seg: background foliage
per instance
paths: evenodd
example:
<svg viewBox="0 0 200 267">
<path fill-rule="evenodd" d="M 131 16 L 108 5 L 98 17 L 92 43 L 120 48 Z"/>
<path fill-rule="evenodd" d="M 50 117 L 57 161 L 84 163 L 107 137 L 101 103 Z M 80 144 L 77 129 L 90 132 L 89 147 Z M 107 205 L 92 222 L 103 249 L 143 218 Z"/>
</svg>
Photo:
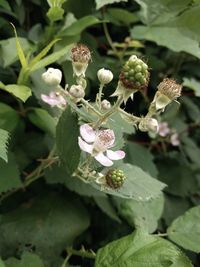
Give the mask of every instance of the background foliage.
<svg viewBox="0 0 200 267">
<path fill-rule="evenodd" d="M 199 138 L 200 112 L 199 98 L 200 94 L 200 44 L 200 2 L 196 0 L 143 0 L 86 0 L 50 0 L 46 1 L 36 0 L 0 0 L 0 98 L 0 194 L 1 200 L 0 215 L 0 267 L 85 266 L 105 267 L 140 266 L 180 267 L 200 266 L 199 254 L 200 248 L 200 142 Z M 179 133 L 181 144 L 177 147 L 173 147 L 168 140 L 150 137 L 138 131 L 118 117 L 114 117 L 112 126 L 118 134 L 118 148 L 124 147 L 123 132 L 127 141 L 125 147 L 127 155 L 125 168 L 129 179 L 120 190 L 102 191 L 96 186 L 86 184 L 71 176 L 79 161 L 80 151 L 76 142 L 79 133 L 77 119 L 68 107 L 63 113 L 58 123 L 54 116 L 60 111 L 51 109 L 41 102 L 40 95 L 50 91 L 41 78 L 46 66 L 61 67 L 66 84 L 73 84 L 73 78 L 69 52 L 75 42 L 85 43 L 91 49 L 93 60 L 87 71 L 88 86 L 87 91 L 87 99 L 93 99 L 98 90 L 96 71 L 102 67 L 111 69 L 115 77 L 113 84 L 106 89 L 105 95 L 111 95 L 117 83 L 120 68 L 130 55 L 136 54 L 147 62 L 151 70 L 151 81 L 147 92 L 143 95 L 136 95 L 134 103 L 129 99 L 126 109 L 131 113 L 139 115 L 144 113 L 155 92 L 156 86 L 164 77 L 172 77 L 184 85 L 183 93 L 179 105 L 174 102 L 160 118 Z M 59 156 L 65 167 L 53 162 L 51 155 L 55 137 Z M 77 111 L 82 119 L 87 121 L 89 115 L 80 109 Z M 95 254 L 80 247 L 95 250 L 97 254 L 94 264 Z M 161 239 L 160 233 L 167 237 Z"/>
</svg>

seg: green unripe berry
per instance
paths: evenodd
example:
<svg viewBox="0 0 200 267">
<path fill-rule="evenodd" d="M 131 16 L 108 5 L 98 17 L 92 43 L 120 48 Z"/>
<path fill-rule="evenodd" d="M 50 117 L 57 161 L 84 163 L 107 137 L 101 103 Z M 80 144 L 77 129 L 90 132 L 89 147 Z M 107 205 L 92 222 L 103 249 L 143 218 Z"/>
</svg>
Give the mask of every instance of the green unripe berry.
<svg viewBox="0 0 200 267">
<path fill-rule="evenodd" d="M 123 184 L 125 179 L 126 179 L 126 177 L 123 171 L 121 170 L 116 169 L 112 169 L 108 171 L 105 177 L 106 177 L 106 182 L 109 187 L 113 189 L 117 189 L 121 187 L 122 187 Z"/>
</svg>

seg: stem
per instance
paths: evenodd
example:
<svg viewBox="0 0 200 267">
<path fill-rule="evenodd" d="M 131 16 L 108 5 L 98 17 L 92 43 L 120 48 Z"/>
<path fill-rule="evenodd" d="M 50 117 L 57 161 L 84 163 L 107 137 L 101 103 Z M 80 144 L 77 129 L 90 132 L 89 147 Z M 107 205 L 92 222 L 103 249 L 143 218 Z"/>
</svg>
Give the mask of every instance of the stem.
<svg viewBox="0 0 200 267">
<path fill-rule="evenodd" d="M 66 263 L 67 264 L 69 260 L 72 255 L 70 252 L 65 259 L 61 267 L 66 267 Z"/>
<path fill-rule="evenodd" d="M 130 120 L 135 124 L 141 120 L 141 118 L 128 113 L 122 109 L 120 108 L 118 108 L 119 112 L 123 115 L 129 119 L 127 120 Z"/>
<path fill-rule="evenodd" d="M 100 84 L 99 91 L 99 92 L 96 96 L 96 103 L 99 107 L 100 110 L 101 108 L 101 103 L 102 93 L 104 85 L 105 84 Z"/>
<path fill-rule="evenodd" d="M 67 253 L 73 255 L 79 256 L 85 258 L 95 259 L 96 258 L 96 254 L 93 252 L 89 252 L 82 249 L 83 250 L 79 250 L 79 251 L 72 248 L 67 248 Z"/>
<path fill-rule="evenodd" d="M 169 235 L 166 233 L 157 233 L 159 234 L 154 234 L 154 236 L 165 237 Z"/>
<path fill-rule="evenodd" d="M 89 109 L 93 111 L 94 113 L 100 117 L 103 115 L 99 112 L 99 110 L 98 112 L 96 108 L 89 104 L 89 102 L 87 101 L 83 98 L 79 101 Z"/>
</svg>

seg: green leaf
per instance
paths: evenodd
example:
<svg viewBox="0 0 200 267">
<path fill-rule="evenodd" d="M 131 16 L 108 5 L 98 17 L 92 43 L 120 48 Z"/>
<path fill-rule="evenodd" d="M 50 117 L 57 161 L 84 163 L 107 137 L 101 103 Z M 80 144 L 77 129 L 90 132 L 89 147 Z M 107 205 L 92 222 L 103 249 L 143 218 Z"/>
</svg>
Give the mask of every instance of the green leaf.
<svg viewBox="0 0 200 267">
<path fill-rule="evenodd" d="M 94 199 L 98 207 L 107 215 L 112 219 L 120 223 L 121 221 L 117 214 L 117 213 L 107 195 L 103 195 L 105 196 L 95 196 Z"/>
<path fill-rule="evenodd" d="M 11 23 L 12 26 L 14 30 L 16 41 L 17 51 L 20 62 L 23 68 L 26 68 L 28 65 L 24 52 L 19 39 L 17 33 L 16 29 L 14 25 L 14 24 Z"/>
<path fill-rule="evenodd" d="M 188 250 L 195 251 L 193 252 L 199 253 L 200 251 L 200 223 L 199 225 L 200 219 L 200 204 L 199 206 L 192 208 L 189 210 L 183 215 L 174 220 L 171 225 L 167 230 L 170 239 L 182 247 Z"/>
<path fill-rule="evenodd" d="M 107 16 L 115 21 L 117 21 L 128 26 L 129 24 L 137 22 L 139 19 L 135 14 L 127 10 L 120 8 L 111 8 L 107 9 L 107 14 L 110 16 Z"/>
<path fill-rule="evenodd" d="M 198 190 L 197 185 L 196 179 L 190 167 L 185 164 L 183 164 L 181 160 L 182 160 L 178 154 L 177 159 L 165 158 L 161 161 L 159 161 L 157 165 L 159 173 L 159 179 L 168 185 L 168 187 L 166 187 L 165 191 L 170 193 L 176 196 L 189 196 L 193 193 L 194 193 Z"/>
<path fill-rule="evenodd" d="M 0 194 L 4 193 L 8 191 L 22 187 L 22 183 L 20 178 L 20 174 L 16 163 L 14 158 L 12 154 L 9 154 L 8 157 L 8 161 L 7 163 L 1 159 L 0 160 L 0 168 L 1 172 L 0 181 Z"/>
<path fill-rule="evenodd" d="M 24 252 L 20 260 L 15 258 L 9 258 L 9 259 L 5 261 L 6 265 L 6 267 L 44 267 L 43 263 L 39 256 L 35 254 L 27 252 Z"/>
<path fill-rule="evenodd" d="M 56 121 L 46 110 L 39 108 L 34 108 L 28 113 L 28 117 L 32 123 L 36 125 L 39 128 L 43 130 L 53 136 L 55 136 L 56 125 Z"/>
<path fill-rule="evenodd" d="M 16 127 L 19 121 L 19 116 L 17 112 L 12 108 L 10 106 L 0 102 L 0 128 L 1 128 L 10 132 L 12 132 Z"/>
<path fill-rule="evenodd" d="M 6 267 L 4 264 L 4 263 L 0 258 L 0 267 Z"/>
<path fill-rule="evenodd" d="M 171 243 L 161 238 L 149 235 L 140 230 L 136 230 L 133 234 L 122 238 L 110 243 L 104 247 L 98 250 L 96 259 L 95 263 L 95 267 L 134 267 L 153 267 L 157 266 L 168 267 L 192 267 L 190 260 L 175 246 Z"/>
<path fill-rule="evenodd" d="M 199 58 L 200 58 L 200 50 L 198 41 L 192 39 L 186 35 L 182 34 L 177 27 L 168 26 L 164 25 L 156 25 L 154 26 L 136 26 L 131 32 L 131 36 L 134 38 L 141 40 L 147 40 L 152 41 L 158 44 L 159 45 L 164 46 L 176 52 L 186 52 Z"/>
<path fill-rule="evenodd" d="M 50 267 L 57 266 L 56 262 L 60 259 L 61 253 L 65 250 L 67 246 L 71 246 L 75 238 L 85 231 L 89 225 L 89 217 L 84 207 L 80 202 L 76 200 L 68 193 L 68 198 L 66 195 L 50 193 L 43 190 L 43 196 L 33 199 L 28 202 L 27 201 L 15 210 L 2 214 L 0 222 L 0 245 L 1 255 L 6 258 L 15 254 L 16 250 L 24 250 L 28 244 L 33 247 L 36 254 L 44 260 L 45 265 Z"/>
<path fill-rule="evenodd" d="M 59 156 L 65 167 L 65 168 L 70 176 L 76 169 L 79 163 L 80 158 L 80 154 L 81 152 L 78 145 L 78 141 L 79 131 L 78 120 L 75 114 L 74 115 L 68 106 L 63 112 L 61 116 L 57 125 L 56 134 L 56 142 Z"/>
<path fill-rule="evenodd" d="M 49 51 L 53 46 L 53 45 L 59 41 L 61 39 L 56 39 L 52 41 L 38 54 L 38 55 L 33 58 L 29 64 L 29 67 L 31 67 L 44 57 Z"/>
<path fill-rule="evenodd" d="M 121 188 L 117 190 L 109 189 L 104 189 L 104 192 L 113 195 L 118 196 L 124 198 L 129 198 L 134 199 L 138 201 L 147 201 L 151 199 L 157 198 L 161 193 L 161 191 L 165 186 L 165 184 L 151 177 L 148 173 L 144 172 L 140 167 L 134 166 L 130 164 L 123 164 L 118 166 L 119 169 L 123 170 L 127 178 L 124 184 Z M 101 191 L 101 187 L 96 184 L 92 184 L 95 188 L 99 188 Z"/>
<path fill-rule="evenodd" d="M 116 3 L 122 2 L 126 2 L 129 0 L 95 0 L 96 2 L 96 9 L 99 9 L 106 5 Z"/>
<path fill-rule="evenodd" d="M 11 11 L 11 8 L 8 2 L 9 1 L 4 0 L 0 0 L 0 6 L 9 11 Z"/>
<path fill-rule="evenodd" d="M 4 85 L 1 81 L 0 84 L 0 88 L 5 91 L 13 95 L 18 98 L 24 102 L 26 102 L 26 101 L 32 94 L 31 89 L 29 87 L 22 85 L 12 84 Z"/>
<path fill-rule="evenodd" d="M 0 43 L 0 54 L 3 60 L 3 67 L 7 67 L 12 64 L 18 60 L 18 56 L 16 46 L 16 39 L 13 37 L 5 40 L 1 40 Z M 18 41 L 20 42 L 23 47 L 24 52 L 27 53 L 30 48 L 30 44 L 27 40 L 26 38 L 18 37 Z"/>
<path fill-rule="evenodd" d="M 63 18 L 64 13 L 64 9 L 60 7 L 56 6 L 52 7 L 50 7 L 47 13 L 47 15 L 51 22 L 56 22 L 54 21 L 62 20 Z"/>
<path fill-rule="evenodd" d="M 126 154 L 126 159 L 125 157 L 126 162 L 130 163 L 139 167 L 154 177 L 156 177 L 158 176 L 158 172 L 155 163 L 153 162 L 154 158 L 150 151 L 148 149 L 141 145 L 136 143 L 130 142 L 128 142 L 125 148 Z"/>
<path fill-rule="evenodd" d="M 184 79 L 183 77 L 183 85 L 193 90 L 196 96 L 200 97 L 200 82 L 199 82 L 195 79 L 194 78 L 190 78 L 190 79 L 185 77 Z"/>
<path fill-rule="evenodd" d="M 45 57 L 39 61 L 30 68 L 30 72 L 33 72 L 41 68 L 46 67 L 46 66 L 51 64 L 55 62 L 59 59 L 70 52 L 68 51 L 71 51 L 72 45 L 69 45 L 65 47 L 64 48 Z"/>
<path fill-rule="evenodd" d="M 64 29 L 60 34 L 59 32 L 59 36 L 71 36 L 80 34 L 81 32 L 90 26 L 91 26 L 95 24 L 101 23 L 101 21 L 97 18 L 95 16 L 89 15 L 84 17 L 83 17 L 80 19 L 71 24 L 68 28 Z"/>
<path fill-rule="evenodd" d="M 181 141 L 182 141 L 182 147 L 184 150 L 184 151 L 190 159 L 193 162 L 199 165 L 200 151 L 200 150 L 196 143 L 195 142 L 195 141 L 190 138 L 186 136 L 184 136 Z"/>
<path fill-rule="evenodd" d="M 0 158 L 7 162 L 8 161 L 7 152 L 7 148 L 9 136 L 9 133 L 6 131 L 2 129 L 0 129 Z"/>
<path fill-rule="evenodd" d="M 116 206 L 117 204 L 119 214 L 126 219 L 129 224 L 133 227 L 136 228 L 140 228 L 150 233 L 154 232 L 157 228 L 158 224 L 158 220 L 161 216 L 163 211 L 164 205 L 164 198 L 162 193 L 159 197 L 152 200 L 151 201 L 141 202 L 133 200 L 128 200 L 117 198 L 114 199 Z"/>
</svg>

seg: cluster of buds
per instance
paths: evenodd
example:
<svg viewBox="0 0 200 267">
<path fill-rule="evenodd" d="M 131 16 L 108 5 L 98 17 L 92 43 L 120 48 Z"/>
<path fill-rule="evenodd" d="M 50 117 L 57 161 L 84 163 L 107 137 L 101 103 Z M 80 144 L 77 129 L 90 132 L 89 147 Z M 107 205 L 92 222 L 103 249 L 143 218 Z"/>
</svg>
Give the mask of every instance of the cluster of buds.
<svg viewBox="0 0 200 267">
<path fill-rule="evenodd" d="M 92 104 L 85 100 L 85 91 L 87 84 L 85 77 L 86 70 L 91 59 L 91 53 L 88 47 L 82 44 L 80 44 L 72 48 L 71 53 L 71 58 L 74 75 L 77 83 L 70 86 L 66 85 L 64 90 L 60 84 L 62 79 L 62 73 L 59 69 L 49 68 L 46 72 L 42 74 L 42 78 L 46 84 L 50 86 L 51 91 L 49 95 L 41 95 L 42 100 L 53 107 L 56 106 L 63 109 L 67 106 L 67 101 L 71 106 L 69 99 L 76 103 L 81 104 L 82 108 L 96 116 L 95 120 L 92 120 L 87 123 L 83 123 L 80 127 L 80 135 L 77 141 L 81 150 L 85 153 L 88 158 L 84 164 L 81 163 L 77 170 L 82 172 L 82 176 L 85 180 L 91 173 L 98 173 L 89 167 L 91 157 L 104 167 L 109 167 L 113 165 L 114 161 L 121 160 L 126 156 L 124 150 L 113 150 L 115 143 L 115 134 L 113 130 L 105 127 L 108 120 L 113 113 L 118 112 L 129 122 L 137 126 L 139 130 L 154 135 L 158 133 L 162 137 L 161 126 L 156 119 L 158 111 L 166 109 L 165 107 L 180 96 L 182 86 L 176 83 L 174 80 L 166 78 L 158 85 L 157 91 L 149 107 L 148 113 L 142 117 L 138 117 L 128 113 L 120 107 L 123 102 L 126 103 L 129 98 L 133 99 L 133 96 L 137 91 L 144 92 L 148 85 L 150 76 L 148 66 L 143 60 L 134 55 L 131 56 L 124 65 L 119 75 L 117 88 L 111 96 L 117 96 L 117 100 L 113 105 L 106 99 L 102 99 L 104 87 L 110 83 L 113 79 L 113 74 L 109 69 L 102 68 L 96 73 L 100 84 L 95 103 Z M 96 178 L 96 182 L 103 178 L 103 184 L 112 189 L 117 189 L 122 186 L 126 178 L 125 174 L 120 170 L 114 168 L 109 170 L 106 174 Z M 169 130 L 166 136 L 170 138 L 172 144 L 177 146 L 179 141 L 177 133 L 173 130 Z"/>
</svg>

